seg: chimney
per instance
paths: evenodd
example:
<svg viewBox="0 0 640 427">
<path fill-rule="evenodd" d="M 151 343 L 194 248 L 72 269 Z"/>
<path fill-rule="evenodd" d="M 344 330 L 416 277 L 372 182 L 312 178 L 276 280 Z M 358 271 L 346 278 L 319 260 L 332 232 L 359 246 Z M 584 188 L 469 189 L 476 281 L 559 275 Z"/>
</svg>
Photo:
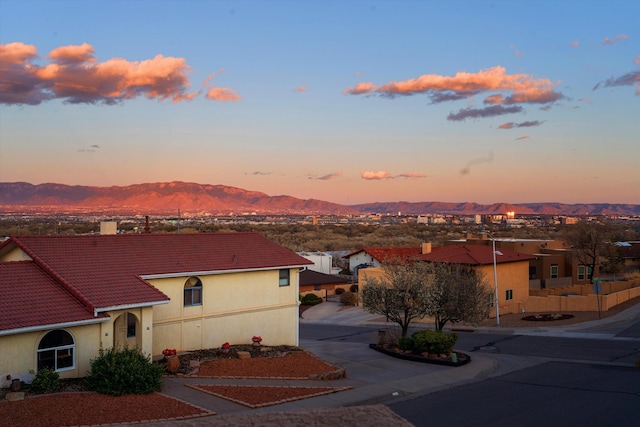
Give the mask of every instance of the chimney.
<svg viewBox="0 0 640 427">
<path fill-rule="evenodd" d="M 103 235 L 110 235 L 117 234 L 117 222 L 113 221 L 104 221 L 100 222 L 100 234 Z"/>
<path fill-rule="evenodd" d="M 427 254 L 431 253 L 432 246 L 430 242 L 426 242 L 421 244 L 421 254 Z"/>
</svg>

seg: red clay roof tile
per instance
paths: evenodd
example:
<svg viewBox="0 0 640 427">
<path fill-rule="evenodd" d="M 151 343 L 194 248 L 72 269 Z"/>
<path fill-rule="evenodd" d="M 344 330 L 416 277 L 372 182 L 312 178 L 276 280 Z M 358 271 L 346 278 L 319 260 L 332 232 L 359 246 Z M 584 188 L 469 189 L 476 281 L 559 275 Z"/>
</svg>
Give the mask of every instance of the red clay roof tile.
<svg viewBox="0 0 640 427">
<path fill-rule="evenodd" d="M 4 331 L 62 323 L 85 321 L 95 319 L 94 313 L 66 290 L 64 286 L 42 270 L 33 261 L 17 261 L 15 262 L 0 262 L 0 326 L 0 331 Z M 105 313 L 98 317 L 106 317 Z"/>
<path fill-rule="evenodd" d="M 168 301 L 168 297 L 141 278 L 156 275 L 186 275 L 217 271 L 272 269 L 309 265 L 313 263 L 256 233 L 201 233 L 197 234 L 138 234 L 116 235 L 48 236 L 14 236 L 0 248 L 5 249 L 7 245 L 14 244 L 29 254 L 46 271 L 59 276 L 59 282 L 68 283 L 78 292 L 77 299 L 85 299 L 98 309 L 126 305 L 138 305 Z"/>
</svg>

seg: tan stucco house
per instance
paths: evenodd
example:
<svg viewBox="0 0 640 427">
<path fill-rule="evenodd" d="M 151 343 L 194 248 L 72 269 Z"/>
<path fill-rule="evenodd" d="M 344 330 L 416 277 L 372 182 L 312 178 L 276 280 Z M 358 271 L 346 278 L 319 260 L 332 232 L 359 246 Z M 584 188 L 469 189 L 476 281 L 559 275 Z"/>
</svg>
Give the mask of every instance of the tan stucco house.
<svg viewBox="0 0 640 427">
<path fill-rule="evenodd" d="M 520 312 L 525 307 L 525 303 L 529 296 L 529 261 L 536 258 L 531 255 L 519 253 L 509 250 L 503 249 L 496 252 L 495 264 L 498 282 L 498 297 L 499 311 L 503 314 Z M 492 247 L 480 245 L 464 245 L 434 246 L 427 243 L 421 245 L 419 254 L 409 254 L 403 259 L 414 262 L 418 261 L 438 263 L 466 265 L 480 272 L 487 284 L 495 291 L 494 260 Z M 365 286 L 367 279 L 378 277 L 384 273 L 382 267 L 364 269 L 358 283 L 361 288 Z M 495 316 L 495 312 L 491 311 L 489 316 Z"/>
<path fill-rule="evenodd" d="M 116 346 L 138 346 L 144 353 L 159 357 L 166 348 L 182 351 L 218 347 L 225 342 L 233 344 L 249 343 L 253 335 L 260 335 L 266 344 L 298 345 L 298 327 L 299 269 L 313 263 L 256 233 L 203 233 L 199 234 L 149 234 L 58 236 L 13 236 L 0 245 L 0 385 L 6 386 L 9 378 L 20 378 L 45 367 L 52 367 L 64 378 L 84 376 L 101 348 Z"/>
</svg>

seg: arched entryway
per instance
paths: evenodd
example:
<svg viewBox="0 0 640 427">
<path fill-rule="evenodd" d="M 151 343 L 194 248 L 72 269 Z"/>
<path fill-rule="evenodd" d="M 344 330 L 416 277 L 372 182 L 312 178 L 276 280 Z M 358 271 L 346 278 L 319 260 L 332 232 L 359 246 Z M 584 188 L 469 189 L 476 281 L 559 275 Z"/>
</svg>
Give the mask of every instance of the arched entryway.
<svg viewBox="0 0 640 427">
<path fill-rule="evenodd" d="M 114 322 L 114 330 L 113 334 L 114 338 L 114 347 L 119 348 L 127 347 L 131 348 L 136 347 L 141 347 L 141 338 L 140 321 L 134 313 L 126 312 L 117 317 Z"/>
</svg>

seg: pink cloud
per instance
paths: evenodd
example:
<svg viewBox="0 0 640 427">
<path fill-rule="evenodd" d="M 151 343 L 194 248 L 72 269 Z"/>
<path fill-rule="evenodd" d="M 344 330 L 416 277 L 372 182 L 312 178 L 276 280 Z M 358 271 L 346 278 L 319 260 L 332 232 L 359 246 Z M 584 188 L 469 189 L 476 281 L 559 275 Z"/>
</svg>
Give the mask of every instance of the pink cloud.
<svg viewBox="0 0 640 427">
<path fill-rule="evenodd" d="M 226 88 L 212 88 L 205 94 L 205 98 L 211 100 L 227 102 L 232 102 L 240 100 L 241 98 L 234 89 Z"/>
<path fill-rule="evenodd" d="M 97 62 L 93 55 L 95 51 L 94 51 L 93 47 L 85 42 L 82 45 L 78 46 L 73 45 L 60 47 L 52 50 L 49 54 L 47 58 L 59 63 L 76 63 L 80 64 L 86 62 Z"/>
<path fill-rule="evenodd" d="M 640 54 L 636 56 L 633 62 L 635 63 L 633 64 L 636 64 L 640 65 Z"/>
<path fill-rule="evenodd" d="M 579 45 L 579 41 L 577 40 L 570 42 L 570 46 L 573 47 L 578 47 Z"/>
<path fill-rule="evenodd" d="M 522 140 L 530 138 L 531 137 L 527 135 L 523 135 L 525 136 L 522 136 L 514 139 L 517 140 Z"/>
<path fill-rule="evenodd" d="M 515 128 L 530 127 L 539 126 L 544 122 L 540 121 L 527 121 L 519 123 L 510 122 L 499 125 L 499 129 L 510 129 Z"/>
<path fill-rule="evenodd" d="M 629 38 L 627 35 L 623 34 L 619 34 L 612 39 L 610 39 L 607 37 L 604 39 L 602 44 L 607 45 L 612 45 L 617 42 L 624 39 L 628 39 Z"/>
<path fill-rule="evenodd" d="M 361 178 L 368 180 L 381 180 L 386 179 L 407 178 L 413 179 L 418 178 L 425 178 L 428 176 L 424 174 L 410 173 L 404 173 L 396 175 L 392 175 L 386 171 L 380 171 L 376 172 L 370 171 L 361 172 Z"/>
<path fill-rule="evenodd" d="M 502 95 L 498 94 L 493 94 L 495 95 L 491 95 L 487 96 L 483 102 L 486 104 L 502 104 L 504 103 L 504 99 Z"/>
<path fill-rule="evenodd" d="M 361 176 L 363 179 L 370 180 L 377 180 L 388 179 L 392 177 L 391 174 L 385 171 L 380 171 L 376 172 L 370 171 L 363 171 L 365 172 L 361 172 Z"/>
<path fill-rule="evenodd" d="M 308 90 L 307 87 L 303 86 L 299 86 L 294 89 L 295 92 L 306 92 Z"/>
<path fill-rule="evenodd" d="M 206 90 L 205 98 L 211 100 L 225 102 L 232 102 L 239 101 L 241 98 L 236 91 L 230 88 L 223 88 L 215 87 L 214 84 L 210 83 L 216 75 L 215 73 L 211 73 L 210 75 L 206 77 L 202 83 L 202 87 L 207 89 Z M 224 69 L 220 69 L 218 74 L 224 72 Z"/>
<path fill-rule="evenodd" d="M 504 67 L 497 66 L 486 70 L 482 70 L 476 73 L 458 72 L 453 76 L 431 75 L 423 75 L 417 78 L 399 82 L 391 82 L 378 86 L 370 82 L 360 83 L 354 87 L 345 89 L 344 93 L 354 95 L 374 92 L 383 96 L 410 95 L 428 92 L 436 92 L 475 93 L 485 91 L 523 91 L 533 89 L 545 89 L 550 90 L 554 86 L 549 79 L 537 79 L 525 74 L 507 74 Z"/>
<path fill-rule="evenodd" d="M 545 78 L 538 78 L 525 74 L 507 74 L 505 67 L 497 66 L 492 68 L 481 70 L 475 73 L 459 72 L 452 76 L 430 74 L 403 81 L 393 81 L 377 86 L 370 82 L 360 83 L 343 91 L 344 95 L 376 95 L 390 98 L 422 94 L 427 95 L 431 100 L 431 104 L 464 99 L 486 92 L 502 92 L 489 95 L 484 100 L 484 104 L 493 104 L 493 106 L 531 103 L 550 104 L 565 97 L 560 92 L 554 91 L 555 84 Z M 459 110 L 463 117 L 484 117 L 523 111 L 521 107 L 515 108 L 499 108 L 469 109 Z M 451 114 L 448 119 L 456 120 L 457 114 Z"/>
<path fill-rule="evenodd" d="M 368 93 L 376 89 L 375 85 L 373 83 L 369 82 L 365 82 L 361 83 L 358 83 L 355 87 L 346 89 L 342 92 L 346 95 L 348 94 L 352 95 L 356 95 Z"/>
<path fill-rule="evenodd" d="M 36 105 L 46 100 L 61 99 L 68 103 L 97 103 L 112 104 L 142 96 L 151 99 L 164 100 L 169 99 L 174 102 L 191 100 L 201 92 L 189 92 L 190 83 L 188 76 L 190 69 L 184 58 L 166 57 L 158 54 L 154 58 L 141 61 L 130 61 L 120 58 L 114 58 L 100 63 L 95 56 L 93 47 L 89 44 L 62 46 L 54 49 L 45 57 L 49 62 L 42 66 L 32 63 L 38 57 L 35 46 L 18 42 L 0 45 L 0 103 Z M 205 96 L 209 99 L 230 100 L 240 99 L 233 90 L 226 88 L 211 88 Z"/>
</svg>

